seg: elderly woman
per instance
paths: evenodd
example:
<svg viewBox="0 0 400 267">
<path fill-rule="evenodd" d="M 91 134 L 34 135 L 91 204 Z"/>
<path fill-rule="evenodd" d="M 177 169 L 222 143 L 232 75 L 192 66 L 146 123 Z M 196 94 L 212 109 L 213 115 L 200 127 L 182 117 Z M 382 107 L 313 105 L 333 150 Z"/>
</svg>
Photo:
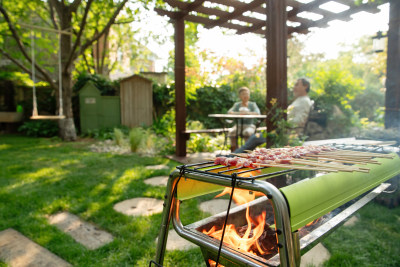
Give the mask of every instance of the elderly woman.
<svg viewBox="0 0 400 267">
<path fill-rule="evenodd" d="M 237 102 L 233 105 L 231 109 L 229 109 L 228 114 L 254 115 L 259 115 L 260 111 L 256 103 L 250 101 L 250 90 L 246 87 L 241 87 L 238 91 L 241 101 Z M 250 136 L 254 134 L 256 127 L 253 123 L 253 119 L 243 119 L 243 125 L 242 136 L 247 140 Z M 236 124 L 230 132 L 229 131 L 229 135 L 231 142 L 231 151 L 233 151 L 237 148 L 236 145 L 237 141 L 236 138 L 237 126 Z"/>
</svg>

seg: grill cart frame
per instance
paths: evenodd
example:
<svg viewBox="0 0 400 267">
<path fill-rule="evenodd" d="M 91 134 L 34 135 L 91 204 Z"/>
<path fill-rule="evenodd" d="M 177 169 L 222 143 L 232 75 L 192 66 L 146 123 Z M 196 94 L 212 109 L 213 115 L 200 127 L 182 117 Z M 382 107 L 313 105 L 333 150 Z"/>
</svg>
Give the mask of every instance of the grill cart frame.
<svg viewBox="0 0 400 267">
<path fill-rule="evenodd" d="M 162 266 L 165 254 L 169 226 L 171 219 L 175 230 L 180 236 L 200 246 L 206 259 L 214 259 L 220 248 L 220 242 L 194 229 L 202 222 L 197 222 L 191 225 L 183 226 L 180 216 L 180 202 L 185 199 L 205 193 L 200 191 L 196 193 L 186 195 L 179 192 L 178 186 L 186 182 L 205 183 L 223 187 L 228 187 L 248 190 L 263 193 L 269 200 L 273 208 L 276 234 L 277 238 L 278 253 L 268 260 L 239 251 L 227 246 L 223 245 L 220 250 L 221 257 L 219 263 L 228 266 L 299 266 L 301 254 L 305 253 L 339 226 L 344 223 L 344 221 L 391 185 L 383 182 L 397 175 L 400 171 L 396 169 L 383 177 L 376 177 L 367 186 L 363 187 L 357 196 L 350 196 L 352 201 L 357 198 L 356 202 L 322 224 L 300 239 L 298 228 L 294 229 L 291 213 L 290 196 L 282 190 L 267 181 L 256 179 L 267 178 L 289 173 L 295 171 L 290 169 L 281 169 L 277 171 L 273 168 L 262 168 L 272 171 L 255 176 L 245 177 L 238 177 L 242 174 L 255 171 L 242 168 L 236 168 L 228 170 L 226 168 L 214 165 L 210 162 L 179 166 L 170 175 L 167 185 L 161 227 L 158 240 L 155 262 Z M 328 212 L 339 207 L 344 203 L 339 204 L 331 208 Z M 306 183 L 310 181 L 302 181 L 294 184 Z M 224 216 L 225 212 L 214 216 Z M 338 177 L 343 176 L 341 173 L 337 173 Z M 321 214 L 316 214 L 318 219 Z M 299 226 L 298 222 L 295 227 Z"/>
</svg>

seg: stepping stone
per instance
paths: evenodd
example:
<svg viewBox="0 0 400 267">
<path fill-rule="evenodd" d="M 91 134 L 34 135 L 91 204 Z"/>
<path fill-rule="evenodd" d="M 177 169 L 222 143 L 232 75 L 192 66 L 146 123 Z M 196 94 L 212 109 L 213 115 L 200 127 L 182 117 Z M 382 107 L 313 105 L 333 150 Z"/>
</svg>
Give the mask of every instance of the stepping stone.
<svg viewBox="0 0 400 267">
<path fill-rule="evenodd" d="M 158 165 L 154 165 L 146 166 L 145 168 L 149 170 L 166 170 L 170 169 L 169 166 L 162 164 Z"/>
<path fill-rule="evenodd" d="M 227 210 L 228 205 L 229 201 L 228 199 L 214 199 L 212 200 L 206 201 L 201 203 L 199 206 L 199 208 L 201 211 L 211 213 L 209 214 L 214 215 L 222 212 L 226 212 Z M 231 209 L 237 206 L 232 200 L 231 207 Z"/>
<path fill-rule="evenodd" d="M 318 244 L 302 256 L 301 259 L 300 267 L 315 266 L 317 267 L 322 266 L 325 261 L 329 260 L 330 256 L 331 256 L 328 250 L 320 243 L 318 243 Z"/>
<path fill-rule="evenodd" d="M 161 213 L 163 210 L 163 201 L 158 199 L 150 198 L 132 198 L 134 199 L 129 199 L 115 204 L 113 208 L 118 212 L 120 212 L 126 215 L 135 216 L 148 216 L 157 213 Z"/>
<path fill-rule="evenodd" d="M 347 227 L 354 226 L 359 220 L 359 219 L 356 215 L 354 216 L 353 216 L 344 223 L 343 226 Z"/>
<path fill-rule="evenodd" d="M 72 265 L 55 255 L 45 248 L 39 245 L 13 229 L 10 228 L 0 232 L 0 260 L 13 267 L 39 267 L 43 266 L 50 267 L 67 267 Z"/>
<path fill-rule="evenodd" d="M 90 223 L 84 221 L 75 215 L 67 212 L 62 212 L 49 216 L 48 219 L 49 223 L 56 226 L 60 230 L 69 235 L 77 242 L 81 244 L 90 250 L 94 250 L 107 244 L 113 241 L 113 236 L 105 231 L 101 230 L 94 225 Z"/>
<path fill-rule="evenodd" d="M 168 233 L 168 237 L 166 246 L 166 250 L 187 250 L 198 247 L 194 244 L 195 243 L 190 242 L 185 239 L 181 237 L 176 233 L 174 229 L 170 229 Z M 156 242 L 157 244 L 158 238 L 158 237 L 157 237 Z"/>
<path fill-rule="evenodd" d="M 145 181 L 143 182 L 149 185 L 156 186 L 166 186 L 169 178 L 169 176 L 158 176 L 151 178 L 143 180 Z"/>
</svg>

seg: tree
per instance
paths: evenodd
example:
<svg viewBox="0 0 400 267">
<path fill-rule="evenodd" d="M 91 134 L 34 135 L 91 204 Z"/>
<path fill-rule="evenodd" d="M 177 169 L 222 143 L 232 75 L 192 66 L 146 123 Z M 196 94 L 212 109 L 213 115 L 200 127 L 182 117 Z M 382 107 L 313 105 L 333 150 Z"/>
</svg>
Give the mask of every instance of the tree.
<svg viewBox="0 0 400 267">
<path fill-rule="evenodd" d="M 3 37 L 0 41 L 3 48 L 0 48 L 0 53 L 10 60 L 26 73 L 32 74 L 29 66 L 32 61 L 29 51 L 29 37 L 21 23 L 34 24 L 53 28 L 53 29 L 72 32 L 69 34 L 61 34 L 61 61 L 63 108 L 66 118 L 59 121 L 60 135 L 65 140 L 76 140 L 76 132 L 73 119 L 72 104 L 72 71 L 74 67 L 74 62 L 90 48 L 97 41 L 108 32 L 110 28 L 114 23 L 118 23 L 116 19 L 123 9 L 130 18 L 135 15 L 130 8 L 124 7 L 129 0 L 114 1 L 108 0 L 100 1 L 86 0 L 88 1 L 76 0 L 72 1 L 54 0 L 43 1 L 37 0 L 32 1 L 28 0 L 22 0 L 20 1 L 2 1 L 0 5 L 0 12 L 3 18 L 0 24 L 0 31 Z M 34 65 L 38 78 L 49 83 L 50 86 L 58 93 L 58 82 L 52 78 L 51 69 L 47 68 L 45 64 L 39 61 Z M 54 45 L 48 47 L 49 54 L 54 53 Z M 11 37 L 15 46 L 11 45 L 7 45 Z M 137 2 L 147 3 L 151 0 L 141 0 Z M 52 43 L 55 40 L 49 40 L 48 44 Z"/>
</svg>

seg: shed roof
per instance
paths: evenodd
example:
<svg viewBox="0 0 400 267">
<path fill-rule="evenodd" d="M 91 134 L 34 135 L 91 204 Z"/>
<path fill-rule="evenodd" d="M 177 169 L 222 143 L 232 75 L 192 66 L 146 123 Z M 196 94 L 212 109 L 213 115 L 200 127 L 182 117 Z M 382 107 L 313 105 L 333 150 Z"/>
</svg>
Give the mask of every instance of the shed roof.
<svg viewBox="0 0 400 267">
<path fill-rule="evenodd" d="M 236 34 L 252 33 L 261 34 L 265 37 L 267 6 L 265 0 L 164 0 L 168 5 L 163 8 L 157 8 L 155 9 L 159 15 L 166 15 L 172 19 L 183 18 L 187 21 L 203 24 L 207 28 L 218 26 L 225 28 L 236 30 Z M 329 22 L 335 20 L 348 21 L 352 20 L 352 15 L 360 12 L 379 13 L 378 5 L 386 3 L 390 0 L 382 0 L 370 2 L 351 0 L 286 0 L 287 6 L 287 32 L 289 37 L 294 33 L 308 33 L 311 28 L 320 28 L 327 27 Z"/>
<path fill-rule="evenodd" d="M 134 74 L 133 75 L 126 77 L 122 79 L 121 79 L 120 83 L 128 81 L 132 79 L 141 79 L 147 82 L 152 83 L 152 81 L 151 80 L 144 77 L 140 75 Z"/>
</svg>

